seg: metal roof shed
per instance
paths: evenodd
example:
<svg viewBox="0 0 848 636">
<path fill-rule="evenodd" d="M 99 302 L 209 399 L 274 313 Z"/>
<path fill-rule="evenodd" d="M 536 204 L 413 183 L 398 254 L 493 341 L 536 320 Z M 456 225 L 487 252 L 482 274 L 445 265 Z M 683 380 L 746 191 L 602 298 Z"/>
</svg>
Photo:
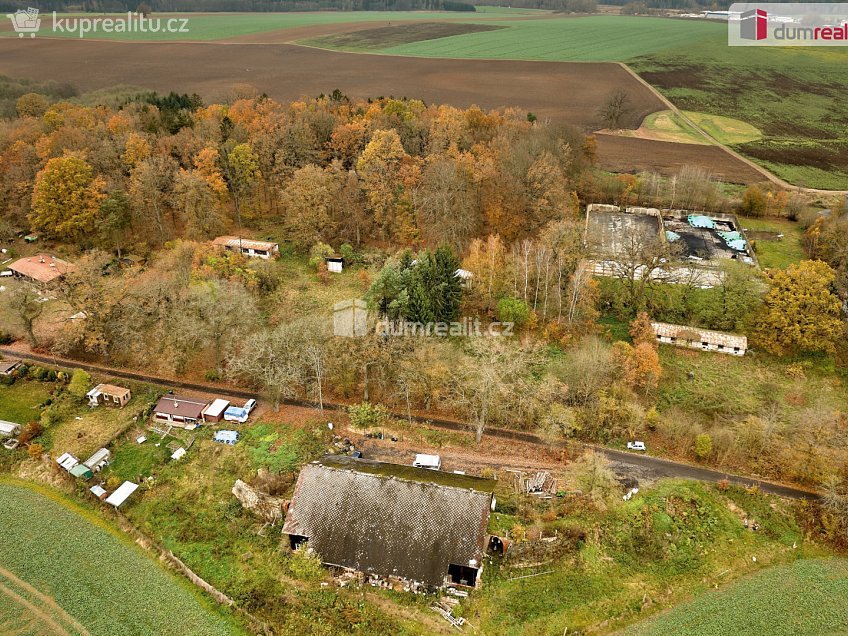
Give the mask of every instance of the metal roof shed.
<svg viewBox="0 0 848 636">
<path fill-rule="evenodd" d="M 0 438 L 5 437 L 13 437 L 19 433 L 21 429 L 20 425 L 12 422 L 4 421 L 0 420 Z"/>
<path fill-rule="evenodd" d="M 69 470 L 70 475 L 76 478 L 81 478 L 87 480 L 92 478 L 93 474 L 90 468 L 84 464 L 78 464 Z"/>
<path fill-rule="evenodd" d="M 126 481 L 106 499 L 106 503 L 110 504 L 117 508 L 121 506 L 126 500 L 138 487 L 138 485 L 132 482 Z"/>
</svg>

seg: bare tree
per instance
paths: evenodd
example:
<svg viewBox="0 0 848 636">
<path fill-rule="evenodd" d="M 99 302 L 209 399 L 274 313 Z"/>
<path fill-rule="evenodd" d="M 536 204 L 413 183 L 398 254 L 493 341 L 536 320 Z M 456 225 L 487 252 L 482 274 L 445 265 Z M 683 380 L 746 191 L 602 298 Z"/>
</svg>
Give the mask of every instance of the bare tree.
<svg viewBox="0 0 848 636">
<path fill-rule="evenodd" d="M 633 110 L 632 103 L 628 92 L 622 89 L 616 89 L 607 96 L 604 102 L 598 111 L 598 115 L 606 128 L 614 130 L 621 129 L 626 118 Z"/>
<path fill-rule="evenodd" d="M 34 330 L 35 323 L 43 312 L 43 303 L 39 301 L 39 295 L 36 289 L 27 284 L 21 283 L 10 295 L 8 303 L 10 308 L 15 316 L 19 321 L 24 329 L 31 347 L 35 349 L 38 345 L 38 341 Z"/>
</svg>

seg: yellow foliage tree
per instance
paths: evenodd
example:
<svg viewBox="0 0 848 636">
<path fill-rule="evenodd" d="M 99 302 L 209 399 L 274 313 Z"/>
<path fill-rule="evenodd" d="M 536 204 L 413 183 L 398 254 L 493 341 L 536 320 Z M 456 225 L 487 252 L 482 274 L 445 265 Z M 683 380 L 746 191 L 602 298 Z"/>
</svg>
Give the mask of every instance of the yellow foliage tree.
<svg viewBox="0 0 848 636">
<path fill-rule="evenodd" d="M 50 159 L 43 170 L 38 173 L 33 194 L 32 209 L 29 218 L 33 228 L 59 240 L 75 241 L 92 233 L 95 229 L 105 185 L 102 179 L 94 176 L 92 167 L 81 157 L 74 155 L 67 155 Z"/>
</svg>

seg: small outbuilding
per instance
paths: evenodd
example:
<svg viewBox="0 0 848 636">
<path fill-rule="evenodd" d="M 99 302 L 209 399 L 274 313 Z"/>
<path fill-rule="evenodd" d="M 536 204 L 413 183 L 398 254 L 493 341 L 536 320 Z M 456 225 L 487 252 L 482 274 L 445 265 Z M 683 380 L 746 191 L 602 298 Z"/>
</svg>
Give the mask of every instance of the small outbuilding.
<svg viewBox="0 0 848 636">
<path fill-rule="evenodd" d="M 100 485 L 95 485 L 88 489 L 92 494 L 100 500 L 103 500 L 107 495 L 107 491 Z"/>
<path fill-rule="evenodd" d="M 79 460 L 76 457 L 69 453 L 64 453 L 57 458 L 57 464 L 67 471 L 69 471 L 77 465 L 79 464 Z"/>
<path fill-rule="evenodd" d="M 16 370 L 20 368 L 22 364 L 22 360 L 12 359 L 5 360 L 0 360 L 0 376 L 9 376 L 13 374 Z"/>
<path fill-rule="evenodd" d="M 80 463 L 69 470 L 70 475 L 76 478 L 80 478 L 86 480 L 93 478 L 93 474 L 89 467 L 84 464 Z"/>
<path fill-rule="evenodd" d="M 21 430 L 21 426 L 16 423 L 0 420 L 0 438 L 9 438 L 17 436 Z"/>
<path fill-rule="evenodd" d="M 326 262 L 328 271 L 332 273 L 342 273 L 344 268 L 344 258 L 337 256 L 326 257 Z"/>
<path fill-rule="evenodd" d="M 135 492 L 138 487 L 138 485 L 132 482 L 126 481 L 106 499 L 105 502 L 117 508 L 123 504 L 131 494 Z"/>
<path fill-rule="evenodd" d="M 221 399 L 215 399 L 213 402 L 204 408 L 201 414 L 204 421 L 208 423 L 215 423 L 219 422 L 224 418 L 224 414 L 230 404 L 229 400 Z"/>
<path fill-rule="evenodd" d="M 83 463 L 93 471 L 98 472 L 110 464 L 111 458 L 111 452 L 105 448 L 100 448 L 88 459 Z"/>
<path fill-rule="evenodd" d="M 122 408 L 131 400 L 131 393 L 130 389 L 109 384 L 99 384 L 87 393 L 86 397 L 88 398 L 90 406 L 94 407 L 103 404 L 116 406 Z"/>
</svg>

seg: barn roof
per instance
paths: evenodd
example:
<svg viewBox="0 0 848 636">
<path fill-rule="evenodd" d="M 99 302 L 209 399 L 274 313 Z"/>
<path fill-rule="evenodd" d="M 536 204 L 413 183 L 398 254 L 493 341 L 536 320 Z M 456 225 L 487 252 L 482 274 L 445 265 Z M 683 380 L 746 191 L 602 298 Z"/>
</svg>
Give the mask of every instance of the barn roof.
<svg viewBox="0 0 848 636">
<path fill-rule="evenodd" d="M 211 242 L 217 246 L 233 248 L 251 249 L 270 252 L 276 248 L 278 244 L 274 242 L 265 241 L 242 238 L 235 236 L 219 236 Z"/>
<path fill-rule="evenodd" d="M 450 564 L 465 566 L 475 560 L 480 568 L 485 549 L 486 532 L 495 482 L 487 479 L 341 456 L 327 456 L 302 468 L 282 532 L 309 538 L 309 546 L 318 553 L 324 563 L 347 567 L 367 573 L 405 578 L 434 586 L 442 586 Z"/>
<path fill-rule="evenodd" d="M 200 419 L 203 409 L 207 406 L 208 402 L 202 399 L 182 397 L 175 395 L 166 395 L 161 398 L 154 409 L 154 413 L 196 419 Z"/>
<path fill-rule="evenodd" d="M 743 350 L 747 348 L 747 337 L 743 335 L 739 335 L 717 331 L 672 324 L 668 323 L 652 322 L 651 324 L 655 334 L 661 336 L 679 338 L 728 347 L 737 347 Z"/>
</svg>

